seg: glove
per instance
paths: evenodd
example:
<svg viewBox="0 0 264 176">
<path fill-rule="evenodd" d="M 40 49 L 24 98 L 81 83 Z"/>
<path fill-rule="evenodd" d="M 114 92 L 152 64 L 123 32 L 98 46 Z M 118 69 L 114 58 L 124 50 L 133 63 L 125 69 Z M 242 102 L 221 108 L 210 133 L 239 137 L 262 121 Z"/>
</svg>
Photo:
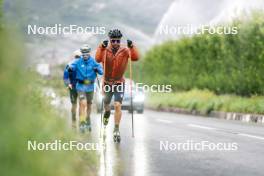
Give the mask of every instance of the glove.
<svg viewBox="0 0 264 176">
<path fill-rule="evenodd" d="M 98 73 L 98 69 L 97 68 L 93 68 L 94 72 L 97 73 Z"/>
<path fill-rule="evenodd" d="M 133 42 L 132 41 L 128 39 L 127 42 L 127 44 L 128 48 L 132 48 L 133 46 Z"/>
<path fill-rule="evenodd" d="M 73 88 L 72 84 L 68 84 L 68 88 L 70 89 L 74 89 Z"/>
<path fill-rule="evenodd" d="M 108 42 L 110 42 L 108 40 L 104 40 L 102 44 L 102 47 L 105 48 L 108 46 Z"/>
<path fill-rule="evenodd" d="M 73 69 L 70 67 L 68 67 L 68 72 L 73 72 Z"/>
</svg>

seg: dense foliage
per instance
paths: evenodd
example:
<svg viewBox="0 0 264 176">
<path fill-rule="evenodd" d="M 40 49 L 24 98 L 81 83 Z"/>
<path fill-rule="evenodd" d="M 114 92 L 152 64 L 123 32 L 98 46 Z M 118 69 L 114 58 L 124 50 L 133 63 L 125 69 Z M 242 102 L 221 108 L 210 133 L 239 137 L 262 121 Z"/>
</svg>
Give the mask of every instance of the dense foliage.
<svg viewBox="0 0 264 176">
<path fill-rule="evenodd" d="M 39 175 L 37 176 L 58 175 L 64 176 L 81 175 L 95 175 L 96 165 L 95 152 L 75 151 L 28 151 L 28 141 L 36 141 L 41 143 L 52 142 L 55 140 L 60 140 L 63 142 L 68 142 L 71 140 L 77 140 L 81 141 L 78 136 L 71 132 L 67 127 L 65 118 L 60 118 L 62 115 L 51 106 L 47 97 L 43 95 L 40 85 L 36 81 L 31 72 L 25 70 L 25 55 L 23 45 L 20 38 L 15 31 L 0 29 L 0 41 L 1 45 L 0 52 L 0 127 L 0 167 L 1 175 L 15 176 L 17 175 L 24 176 Z"/>
<path fill-rule="evenodd" d="M 156 83 L 161 84 L 171 84 L 174 90 L 189 90 L 194 88 L 211 90 L 219 94 L 228 93 L 248 96 L 249 95 L 264 94 L 264 22 L 263 13 L 259 12 L 254 12 L 252 15 L 244 16 L 238 19 L 234 20 L 230 26 L 238 26 L 238 34 L 234 35 L 205 34 L 201 35 L 197 35 L 190 37 L 185 37 L 176 41 L 169 41 L 161 45 L 155 46 L 147 53 L 143 62 L 144 80 L 147 83 L 152 84 Z"/>
</svg>

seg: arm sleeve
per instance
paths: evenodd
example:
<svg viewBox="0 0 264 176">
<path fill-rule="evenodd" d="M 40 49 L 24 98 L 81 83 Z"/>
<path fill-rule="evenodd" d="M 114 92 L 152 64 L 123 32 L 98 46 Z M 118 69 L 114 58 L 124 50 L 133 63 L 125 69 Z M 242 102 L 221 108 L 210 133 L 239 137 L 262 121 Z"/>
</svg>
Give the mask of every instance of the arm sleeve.
<svg viewBox="0 0 264 176">
<path fill-rule="evenodd" d="M 68 70 L 69 66 L 67 65 L 64 70 L 63 79 L 65 85 L 66 87 L 69 83 L 70 85 L 69 74 Z"/>
<path fill-rule="evenodd" d="M 95 61 L 95 67 L 97 70 L 99 75 L 103 75 L 103 69 L 101 65 L 102 64 L 100 64 Z"/>
<path fill-rule="evenodd" d="M 105 55 L 106 49 L 101 46 L 99 46 L 96 51 L 96 53 L 95 58 L 98 63 L 99 63 L 103 62 L 103 58 Z"/>
<path fill-rule="evenodd" d="M 135 46 L 131 48 L 129 48 L 131 60 L 134 61 L 138 61 L 139 59 L 139 54 L 136 47 Z"/>
<path fill-rule="evenodd" d="M 72 71 L 76 71 L 77 64 L 78 60 L 77 60 L 73 61 L 73 62 L 69 64 L 68 69 L 68 70 L 71 69 Z"/>
</svg>

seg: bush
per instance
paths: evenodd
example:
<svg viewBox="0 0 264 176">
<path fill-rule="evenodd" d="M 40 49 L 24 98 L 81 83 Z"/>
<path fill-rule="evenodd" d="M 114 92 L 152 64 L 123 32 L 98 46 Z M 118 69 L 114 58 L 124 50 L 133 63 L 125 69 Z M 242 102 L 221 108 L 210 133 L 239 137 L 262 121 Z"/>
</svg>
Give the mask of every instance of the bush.
<svg viewBox="0 0 264 176">
<path fill-rule="evenodd" d="M 45 98 L 41 94 L 30 72 L 25 71 L 23 47 L 18 36 L 14 37 L 15 34 L 13 30 L 12 37 L 9 32 L 0 31 L 0 32 L 0 41 L 1 45 L 0 54 L 1 54 L 0 61 L 0 110 L 1 117 L 0 122 L 0 165 L 1 175 L 16 176 L 14 175 L 27 176 L 36 175 L 40 176 L 53 175 L 69 176 L 74 175 L 94 175 L 96 162 L 94 153 L 84 153 L 76 151 L 28 151 L 27 144 L 28 140 L 35 140 L 39 142 L 50 142 L 57 139 L 63 142 L 71 140 L 77 140 L 75 136 L 66 127 L 66 120 L 59 115 L 50 105 Z"/>
<path fill-rule="evenodd" d="M 207 90 L 202 90 L 195 89 L 183 92 L 167 93 L 152 93 L 147 96 L 146 104 L 149 107 L 157 109 L 162 108 L 181 108 L 191 110 L 196 110 L 205 114 L 208 114 L 213 111 L 233 112 L 246 113 L 264 114 L 264 97 L 262 96 L 243 97 L 232 95 L 217 95 L 212 92 Z"/>
<path fill-rule="evenodd" d="M 144 74 L 143 79 L 145 83 L 152 84 L 171 84 L 174 90 L 189 90 L 194 88 L 211 90 L 218 94 L 229 93 L 247 96 L 258 94 L 264 95 L 264 19 L 264 14 L 260 12 L 254 12 L 252 15 L 239 19 L 234 20 L 230 26 L 238 26 L 238 35 L 228 35 L 210 34 L 196 35 L 192 37 L 186 37 L 176 41 L 169 41 L 161 45 L 155 46 L 146 54 L 142 64 Z"/>
</svg>

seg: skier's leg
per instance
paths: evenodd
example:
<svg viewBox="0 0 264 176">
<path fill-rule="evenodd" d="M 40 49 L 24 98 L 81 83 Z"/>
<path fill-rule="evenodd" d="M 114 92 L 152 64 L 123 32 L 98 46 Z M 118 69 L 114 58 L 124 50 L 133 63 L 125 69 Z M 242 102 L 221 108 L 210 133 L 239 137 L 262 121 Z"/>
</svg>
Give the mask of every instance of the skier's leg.
<svg viewBox="0 0 264 176">
<path fill-rule="evenodd" d="M 86 124 L 86 129 L 90 131 L 91 131 L 91 122 L 90 118 L 91 110 L 91 106 L 92 104 L 91 103 L 87 103 L 87 113 L 85 122 Z"/>
<path fill-rule="evenodd" d="M 103 122 L 105 126 L 108 124 L 110 115 L 111 113 L 111 105 L 110 105 L 113 94 L 112 92 L 105 92 L 104 103 L 104 109 L 105 111 L 103 117 Z"/>
<path fill-rule="evenodd" d="M 115 129 L 113 130 L 118 131 L 119 131 L 119 125 L 121 120 L 122 112 L 121 110 L 123 97 L 124 95 L 125 88 L 125 84 L 123 83 L 120 84 L 119 83 L 115 89 L 114 96 L 114 105 L 115 111 L 114 115 L 115 121 Z"/>
<path fill-rule="evenodd" d="M 78 95 L 76 90 L 70 90 L 70 98 L 72 106 L 71 108 L 72 120 L 72 127 L 75 128 L 76 128 L 76 119 L 77 103 L 77 99 Z"/>
<path fill-rule="evenodd" d="M 125 91 L 124 87 L 125 88 L 123 83 L 118 86 L 122 87 L 122 89 L 116 89 L 114 93 L 114 101 L 115 115 L 114 113 L 115 120 L 115 124 L 113 136 L 114 137 L 114 141 L 119 143 L 121 140 L 119 129 L 119 125 L 121 120 L 122 112 L 122 102 L 124 94 L 124 89 Z"/>
<path fill-rule="evenodd" d="M 75 104 L 72 104 L 71 110 L 72 118 L 72 127 L 75 128 L 76 128 L 76 113 L 77 103 L 73 103 Z"/>
<path fill-rule="evenodd" d="M 121 119 L 122 114 L 121 107 L 121 103 L 117 101 L 115 103 L 114 101 L 114 106 L 115 110 L 114 114 L 115 128 L 114 130 L 117 131 L 119 131 L 119 126 Z"/>
<path fill-rule="evenodd" d="M 87 103 L 86 99 L 81 96 L 80 95 L 79 108 L 80 122 L 85 122 L 86 114 Z"/>
<path fill-rule="evenodd" d="M 73 103 L 71 109 L 72 117 L 72 121 L 76 121 L 76 113 L 77 103 Z"/>
<path fill-rule="evenodd" d="M 90 124 L 90 118 L 91 110 L 91 106 L 92 104 L 91 103 L 87 103 L 87 111 L 86 122 Z"/>
<path fill-rule="evenodd" d="M 114 126 L 113 136 L 114 142 L 118 142 L 118 144 L 121 140 L 119 129 L 119 126 L 122 114 L 121 107 L 121 103 L 117 101 L 115 102 L 114 103 L 115 112 L 114 114 L 115 128 Z"/>
<path fill-rule="evenodd" d="M 86 108 L 87 110 L 87 102 L 85 92 L 79 92 L 79 112 L 80 128 L 81 132 L 84 132 L 85 124 L 85 119 L 87 115 Z"/>
<path fill-rule="evenodd" d="M 86 127 L 90 132 L 91 130 L 91 122 L 90 118 L 91 110 L 93 95 L 93 92 L 88 92 L 87 94 L 86 92 L 87 107 L 86 123 Z"/>
</svg>

